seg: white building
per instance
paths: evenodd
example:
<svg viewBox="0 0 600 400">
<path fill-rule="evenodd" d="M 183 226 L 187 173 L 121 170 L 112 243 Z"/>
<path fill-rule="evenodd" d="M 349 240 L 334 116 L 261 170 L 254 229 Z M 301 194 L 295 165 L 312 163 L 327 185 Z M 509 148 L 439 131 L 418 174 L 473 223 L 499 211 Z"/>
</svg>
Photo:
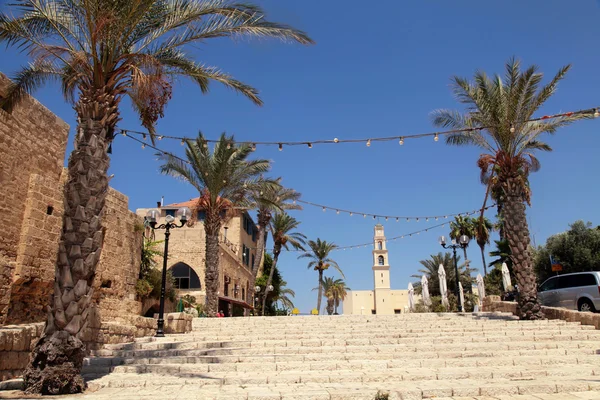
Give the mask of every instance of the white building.
<svg viewBox="0 0 600 400">
<path fill-rule="evenodd" d="M 343 314 L 361 314 L 366 315 L 371 314 L 384 315 L 388 315 L 404 313 L 408 307 L 408 290 L 392 290 L 390 286 L 390 266 L 386 240 L 384 233 L 384 229 L 381 224 L 377 224 L 374 229 L 375 233 L 374 237 L 373 266 L 374 290 L 348 291 L 347 296 L 343 303 Z"/>
</svg>

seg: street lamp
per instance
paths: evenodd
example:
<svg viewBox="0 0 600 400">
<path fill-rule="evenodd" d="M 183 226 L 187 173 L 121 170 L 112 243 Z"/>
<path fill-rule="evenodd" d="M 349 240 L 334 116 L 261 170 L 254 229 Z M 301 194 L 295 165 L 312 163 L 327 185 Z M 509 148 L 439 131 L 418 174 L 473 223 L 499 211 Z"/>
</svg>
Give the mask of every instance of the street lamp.
<svg viewBox="0 0 600 400">
<path fill-rule="evenodd" d="M 188 207 L 183 207 L 177 210 L 176 215 L 180 220 L 180 224 L 178 225 L 174 223 L 175 219 L 172 215 L 167 215 L 165 218 L 165 223 L 157 225 L 157 219 L 161 213 L 158 210 L 154 209 L 148 211 L 146 217 L 152 229 L 165 229 L 165 242 L 163 258 L 163 265 L 161 287 L 159 313 L 157 328 L 156 337 L 164 337 L 164 309 L 166 286 L 166 278 L 168 254 L 168 246 L 170 233 L 170 229 L 183 227 L 190 218 L 191 212 Z"/>
<path fill-rule="evenodd" d="M 440 236 L 439 241 L 440 245 L 444 248 L 450 248 L 453 250 L 454 262 L 455 266 L 456 286 L 456 296 L 458 304 L 458 310 L 464 312 L 464 308 L 461 301 L 460 297 L 459 288 L 459 275 L 457 259 L 457 254 L 456 252 L 457 248 L 463 248 L 463 249 L 467 247 L 470 239 L 467 235 L 461 235 L 459 238 L 459 243 L 457 244 L 455 239 L 451 239 L 451 244 L 447 245 L 445 236 Z"/>
</svg>

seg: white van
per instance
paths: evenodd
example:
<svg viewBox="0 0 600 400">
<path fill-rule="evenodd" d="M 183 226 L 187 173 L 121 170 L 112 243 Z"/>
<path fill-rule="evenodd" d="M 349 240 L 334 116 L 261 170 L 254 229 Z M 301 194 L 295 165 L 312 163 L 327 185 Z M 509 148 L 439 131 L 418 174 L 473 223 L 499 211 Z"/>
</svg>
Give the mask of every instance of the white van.
<svg viewBox="0 0 600 400">
<path fill-rule="evenodd" d="M 549 278 L 540 285 L 538 292 L 538 296 L 543 306 L 558 307 L 582 311 L 593 312 L 600 310 L 600 271 L 592 271 L 560 275 Z"/>
</svg>

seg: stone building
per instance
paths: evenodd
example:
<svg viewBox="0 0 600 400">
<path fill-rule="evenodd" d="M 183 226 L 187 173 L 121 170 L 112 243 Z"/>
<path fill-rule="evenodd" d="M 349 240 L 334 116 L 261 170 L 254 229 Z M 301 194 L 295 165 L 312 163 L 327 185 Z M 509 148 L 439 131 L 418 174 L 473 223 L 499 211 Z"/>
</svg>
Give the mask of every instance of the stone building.
<svg viewBox="0 0 600 400">
<path fill-rule="evenodd" d="M 219 240 L 220 251 L 219 300 L 219 308 L 227 316 L 243 315 L 244 309 L 250 309 L 253 305 L 250 287 L 258 237 L 258 229 L 248 212 L 241 210 L 235 210 L 233 215 L 229 215 L 221 228 Z M 161 206 L 160 201 L 157 205 L 160 215 L 157 224 L 163 223 L 167 215 L 175 216 L 177 210 L 182 207 L 187 207 L 196 212 L 195 221 L 181 228 L 171 230 L 168 255 L 168 269 L 172 272 L 179 295 L 191 295 L 195 297 L 198 303 L 204 303 L 205 295 L 205 232 L 203 223 L 205 214 L 204 210 L 197 210 L 198 197 L 189 201 Z M 163 231 L 155 229 L 155 240 L 164 240 Z M 136 210 L 137 216 L 144 217 L 150 209 L 146 208 Z M 162 265 L 162 258 L 157 262 Z"/>
<path fill-rule="evenodd" d="M 404 313 L 408 306 L 408 290 L 392 290 L 390 286 L 390 265 L 386 239 L 383 226 L 381 224 L 377 224 L 374 229 L 375 232 L 374 237 L 373 266 L 374 290 L 352 291 L 348 291 L 347 296 L 343 303 L 343 314 L 367 314 L 388 315 Z"/>
<path fill-rule="evenodd" d="M 0 219 L 2 226 L 0 233 L 0 325 L 44 321 L 46 317 L 45 307 L 48 305 L 53 286 L 60 234 L 62 229 L 63 199 L 63 187 L 67 173 L 63 167 L 69 130 L 68 125 L 31 97 L 27 97 L 10 115 L 0 109 Z M 114 321 L 141 314 L 142 303 L 136 300 L 135 287 L 139 270 L 143 221 L 128 209 L 128 197 L 111 188 L 106 201 L 102 223 L 105 229 L 105 239 L 94 285 L 95 308 L 91 314 L 90 328 L 100 328 L 100 321 Z M 4 93 L 10 82 L 6 76 L 0 73 L 0 97 Z"/>
</svg>

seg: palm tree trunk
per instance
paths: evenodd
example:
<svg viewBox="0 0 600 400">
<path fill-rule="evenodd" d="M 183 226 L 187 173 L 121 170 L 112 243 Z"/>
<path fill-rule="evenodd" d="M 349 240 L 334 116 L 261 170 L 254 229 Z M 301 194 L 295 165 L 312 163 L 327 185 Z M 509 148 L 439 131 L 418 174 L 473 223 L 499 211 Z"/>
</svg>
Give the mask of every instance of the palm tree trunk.
<svg viewBox="0 0 600 400">
<path fill-rule="evenodd" d="M 259 212 L 258 217 L 259 230 L 258 235 L 258 239 L 256 249 L 256 257 L 252 266 L 252 276 L 250 284 L 250 290 L 251 294 L 250 299 L 253 299 L 255 295 L 254 290 L 255 284 L 260 267 L 264 254 L 267 236 L 267 227 L 269 223 L 270 218 L 270 214 L 266 214 L 262 212 Z M 262 313 L 264 314 L 264 307 Z M 264 298 L 263 301 L 264 304 Z"/>
<path fill-rule="evenodd" d="M 267 294 L 266 288 L 268 288 L 270 284 L 271 285 L 275 269 L 276 269 L 278 258 L 280 254 L 281 250 L 281 246 L 280 244 L 276 244 L 274 250 L 274 258 L 265 289 L 265 296 L 263 296 L 262 311 L 262 316 L 266 315 L 265 314 L 265 313 Z"/>
<path fill-rule="evenodd" d="M 24 375 L 26 392 L 57 395 L 82 392 L 86 386 L 80 374 L 86 351 L 81 338 L 87 328 L 89 311 L 93 291 L 92 286 L 97 265 L 100 258 L 104 236 L 101 219 L 108 187 L 107 171 L 110 161 L 107 152 L 118 118 L 117 103 L 113 96 L 106 94 L 104 90 L 83 92 L 75 108 L 78 116 L 78 124 L 74 144 L 74 149 L 69 158 L 68 167 L 68 180 L 65 187 L 63 226 L 55 272 L 54 291 L 43 335 L 36 344 Z"/>
<path fill-rule="evenodd" d="M 323 274 L 323 270 L 320 269 L 318 270 L 319 274 L 319 280 L 318 293 L 317 310 L 320 315 L 320 310 L 322 298 L 322 288 L 323 290 L 322 284 Z"/>
<path fill-rule="evenodd" d="M 529 320 L 540 319 L 544 317 L 537 299 L 537 293 L 536 276 L 534 272 L 530 247 L 530 239 L 526 215 L 526 210 L 524 202 L 523 189 L 517 177 L 509 177 L 503 185 L 504 191 L 506 196 L 503 205 L 505 232 L 511 251 L 513 263 L 513 268 L 519 288 L 519 315 L 521 319 Z"/>
<path fill-rule="evenodd" d="M 465 261 L 465 265 L 468 265 L 467 251 L 466 247 L 463 247 L 464 256 L 465 260 L 463 261 Z"/>
<path fill-rule="evenodd" d="M 487 274 L 487 266 L 485 256 L 485 245 L 481 246 L 480 246 L 482 258 L 483 265 L 484 271 L 484 276 L 488 275 Z"/>
<path fill-rule="evenodd" d="M 218 308 L 219 276 L 219 250 L 218 235 L 221 225 L 220 214 L 207 210 L 205 224 L 206 242 L 205 275 L 206 309 L 207 316 L 215 316 L 219 310 Z"/>
</svg>

